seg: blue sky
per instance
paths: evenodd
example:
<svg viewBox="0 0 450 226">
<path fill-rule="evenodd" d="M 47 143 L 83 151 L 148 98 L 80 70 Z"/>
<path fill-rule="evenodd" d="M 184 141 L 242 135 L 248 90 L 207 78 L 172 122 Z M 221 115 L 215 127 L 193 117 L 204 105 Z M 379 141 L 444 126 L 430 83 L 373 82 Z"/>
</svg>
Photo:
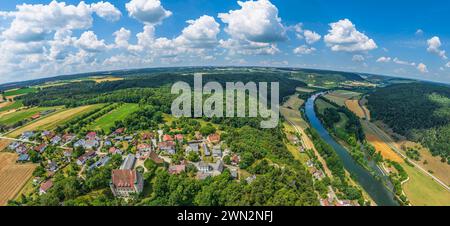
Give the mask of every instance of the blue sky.
<svg viewBox="0 0 450 226">
<path fill-rule="evenodd" d="M 166 0 L 84 1 L 16 1 L 12 0 L 0 2 L 0 83 L 64 74 L 102 70 L 148 67 L 214 65 L 244 65 L 300 67 L 374 73 L 450 83 L 450 65 L 448 57 L 450 49 L 450 2 L 445 0 L 432 2 L 419 0 L 405 1 L 380 0 L 374 1 L 346 0 L 335 1 L 323 0 L 266 0 L 238 2 L 234 0 Z M 15 7 L 25 3 L 29 5 Z"/>
</svg>

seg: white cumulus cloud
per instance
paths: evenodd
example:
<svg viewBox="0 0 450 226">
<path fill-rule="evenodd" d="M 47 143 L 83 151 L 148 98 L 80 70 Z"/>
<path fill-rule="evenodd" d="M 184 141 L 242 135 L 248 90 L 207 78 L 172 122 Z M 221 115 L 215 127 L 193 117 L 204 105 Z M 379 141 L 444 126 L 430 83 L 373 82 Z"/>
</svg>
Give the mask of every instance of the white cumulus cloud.
<svg viewBox="0 0 450 226">
<path fill-rule="evenodd" d="M 377 48 L 375 41 L 364 34 L 358 31 L 355 26 L 349 19 L 344 19 L 337 22 L 329 24 L 331 28 L 326 36 L 325 34 L 324 39 L 327 45 L 334 51 L 343 51 L 350 52 L 365 51 L 369 51 Z"/>
<path fill-rule="evenodd" d="M 125 4 L 126 8 L 130 16 L 144 23 L 149 24 L 158 24 L 162 22 L 166 18 L 171 16 L 172 12 L 164 8 L 159 0 L 132 0 Z"/>
<path fill-rule="evenodd" d="M 300 55 L 305 55 L 313 53 L 313 52 L 317 50 L 313 47 L 309 47 L 306 45 L 302 45 L 298 47 L 293 50 L 294 53 Z"/>
<path fill-rule="evenodd" d="M 422 73 L 427 73 L 428 71 L 427 66 L 423 63 L 419 63 L 417 67 L 418 70 Z"/>
<path fill-rule="evenodd" d="M 364 56 L 360 55 L 355 55 L 352 57 L 352 61 L 357 62 L 361 62 L 365 61 L 365 60 Z"/>
<path fill-rule="evenodd" d="M 391 57 L 383 57 L 385 56 L 381 57 L 376 60 L 376 62 L 385 63 L 391 62 L 392 58 L 391 60 Z"/>
<path fill-rule="evenodd" d="M 317 33 L 313 31 L 307 30 L 305 30 L 303 34 L 304 34 L 305 39 L 308 44 L 312 44 L 320 40 L 322 36 Z"/>
<path fill-rule="evenodd" d="M 75 46 L 88 52 L 99 52 L 107 49 L 107 45 L 106 45 L 104 40 L 98 40 L 97 35 L 92 31 L 86 31 L 81 35 L 79 39 L 75 41 Z"/>
<path fill-rule="evenodd" d="M 441 43 L 440 38 L 436 36 L 435 36 L 426 41 L 428 45 L 427 51 L 431 53 L 437 54 L 439 56 L 443 59 L 447 59 L 446 52 L 445 50 L 441 50 L 440 48 L 442 44 Z"/>
</svg>

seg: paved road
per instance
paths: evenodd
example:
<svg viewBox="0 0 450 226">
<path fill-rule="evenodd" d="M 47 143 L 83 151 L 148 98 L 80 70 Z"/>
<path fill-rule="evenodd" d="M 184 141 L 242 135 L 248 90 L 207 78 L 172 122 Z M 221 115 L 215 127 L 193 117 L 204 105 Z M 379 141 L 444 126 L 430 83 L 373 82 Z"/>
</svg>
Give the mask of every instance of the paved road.
<svg viewBox="0 0 450 226">
<path fill-rule="evenodd" d="M 9 140 L 20 142 L 32 144 L 37 145 L 42 144 L 37 142 L 21 139 L 17 139 L 8 137 L 0 136 L 0 139 L 4 139 Z M 63 146 L 62 146 L 56 146 L 57 148 L 66 149 L 71 149 Z"/>
</svg>

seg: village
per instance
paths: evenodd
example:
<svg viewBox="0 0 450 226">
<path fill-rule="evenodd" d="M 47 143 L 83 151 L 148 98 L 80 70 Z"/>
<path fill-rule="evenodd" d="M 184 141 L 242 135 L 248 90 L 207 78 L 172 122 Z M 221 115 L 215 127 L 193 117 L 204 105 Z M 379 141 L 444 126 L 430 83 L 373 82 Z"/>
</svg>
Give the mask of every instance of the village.
<svg viewBox="0 0 450 226">
<path fill-rule="evenodd" d="M 165 134 L 162 130 L 142 132 L 129 132 L 124 128 L 118 128 L 108 135 L 101 135 L 93 131 L 88 132 L 83 136 L 68 133 L 57 134 L 53 131 L 26 131 L 18 138 L 8 146 L 9 151 L 15 152 L 19 155 L 17 162 L 22 163 L 31 162 L 38 163 L 45 169 L 45 173 L 33 179 L 36 190 L 40 195 L 44 194 L 53 187 L 52 177 L 57 172 L 72 163 L 76 163 L 80 168 L 79 177 L 83 177 L 84 173 L 104 166 L 110 162 L 113 156 L 121 156 L 122 162 L 120 168 L 112 170 L 111 175 L 110 187 L 114 196 L 125 198 L 142 192 L 144 186 L 142 174 L 147 170 L 144 166 L 147 160 L 159 166 L 165 167 L 170 174 L 180 174 L 186 171 L 189 166 L 196 172 L 196 178 L 200 180 L 219 175 L 227 168 L 233 178 L 239 179 L 239 168 L 240 156 L 230 151 L 222 140 L 220 134 L 216 132 L 203 136 L 197 131 L 193 139 L 188 140 L 184 134 Z M 256 175 L 252 175 L 245 179 L 249 182 L 255 179 Z"/>
</svg>

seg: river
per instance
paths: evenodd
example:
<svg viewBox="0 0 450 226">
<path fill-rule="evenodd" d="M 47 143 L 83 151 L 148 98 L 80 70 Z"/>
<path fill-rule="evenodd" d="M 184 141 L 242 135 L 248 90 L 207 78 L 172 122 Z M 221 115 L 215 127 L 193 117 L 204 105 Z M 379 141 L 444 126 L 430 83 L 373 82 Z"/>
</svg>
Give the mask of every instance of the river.
<svg viewBox="0 0 450 226">
<path fill-rule="evenodd" d="M 394 194 L 384 185 L 382 181 L 376 179 L 368 170 L 364 168 L 355 161 L 344 147 L 342 147 L 339 143 L 335 141 L 325 128 L 317 117 L 314 108 L 314 103 L 317 97 L 318 97 L 324 93 L 320 93 L 312 96 L 308 99 L 305 105 L 305 112 L 310 124 L 320 135 L 325 142 L 332 146 L 343 163 L 345 169 L 351 173 L 357 181 L 362 187 L 379 206 L 398 206 L 399 204 L 394 199 Z"/>
</svg>

